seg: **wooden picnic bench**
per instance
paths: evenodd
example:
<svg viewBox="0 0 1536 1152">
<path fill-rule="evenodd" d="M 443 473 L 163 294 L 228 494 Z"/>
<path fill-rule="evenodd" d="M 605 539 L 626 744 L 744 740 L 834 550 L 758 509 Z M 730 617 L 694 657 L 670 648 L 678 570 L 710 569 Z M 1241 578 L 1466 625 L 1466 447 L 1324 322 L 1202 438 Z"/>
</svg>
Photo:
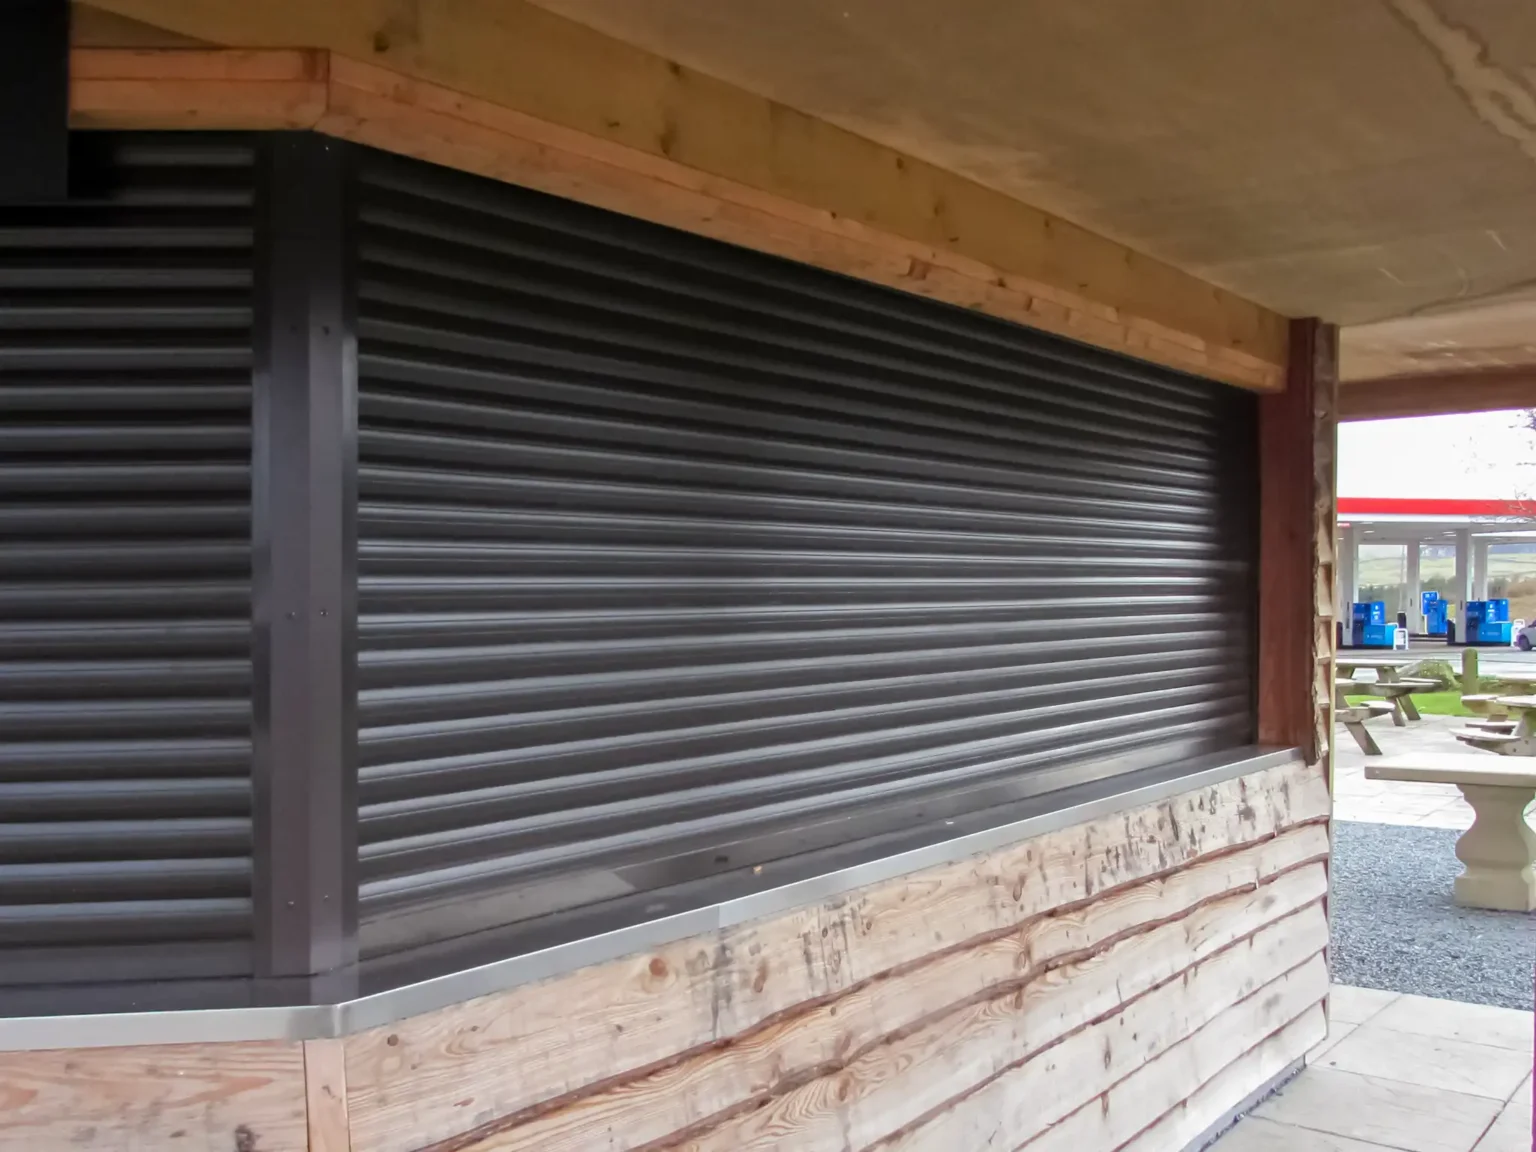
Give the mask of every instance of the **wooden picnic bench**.
<svg viewBox="0 0 1536 1152">
<path fill-rule="evenodd" d="M 1348 691 L 1355 695 L 1380 695 L 1393 704 L 1394 726 L 1403 727 L 1407 721 L 1419 721 L 1421 716 L 1412 698 L 1413 693 L 1432 691 L 1440 687 L 1436 681 L 1402 676 L 1401 670 L 1415 661 L 1383 657 L 1369 658 L 1336 658 L 1336 673 L 1349 681 Z M 1355 680 L 1356 673 L 1364 669 L 1374 670 L 1377 678 L 1374 682 Z"/>
<path fill-rule="evenodd" d="M 1465 870 L 1454 883 L 1454 901 L 1463 906 L 1525 912 L 1536 910 L 1536 836 L 1525 819 L 1525 810 L 1536 795 L 1536 758 L 1497 758 L 1475 753 L 1434 753 L 1398 756 L 1365 765 L 1367 779 L 1454 783 L 1476 813 L 1472 826 L 1458 838 L 1455 851 Z"/>
<path fill-rule="evenodd" d="M 1510 757 L 1536 757 L 1536 696 L 1500 696 L 1487 706 L 1490 714 L 1489 720 L 1457 730 L 1453 734 L 1460 741 L 1472 747 Z M 1501 710 L 1509 719 L 1495 720 L 1490 717 L 1494 709 Z"/>
<path fill-rule="evenodd" d="M 1395 678 L 1400 669 L 1421 661 L 1423 657 L 1353 656 L 1343 653 L 1335 655 L 1335 667 L 1338 673 L 1351 680 L 1359 670 L 1366 669 L 1372 670 L 1385 679 Z"/>
<path fill-rule="evenodd" d="M 1412 699 L 1413 693 L 1432 691 L 1439 687 L 1437 681 L 1421 679 L 1395 679 L 1390 681 L 1364 682 L 1352 680 L 1348 682 L 1347 694 L 1381 696 L 1391 704 L 1394 726 L 1403 727 L 1407 721 L 1417 721 L 1422 718 Z"/>
<path fill-rule="evenodd" d="M 1346 698 L 1346 689 L 1355 687 L 1357 682 L 1338 678 L 1335 685 L 1335 720 L 1343 725 L 1364 753 L 1368 756 L 1381 756 L 1381 750 L 1366 727 L 1366 721 L 1378 716 L 1392 715 L 1397 722 L 1397 705 L 1388 701 L 1368 701 L 1359 705 L 1351 705 Z"/>
</svg>

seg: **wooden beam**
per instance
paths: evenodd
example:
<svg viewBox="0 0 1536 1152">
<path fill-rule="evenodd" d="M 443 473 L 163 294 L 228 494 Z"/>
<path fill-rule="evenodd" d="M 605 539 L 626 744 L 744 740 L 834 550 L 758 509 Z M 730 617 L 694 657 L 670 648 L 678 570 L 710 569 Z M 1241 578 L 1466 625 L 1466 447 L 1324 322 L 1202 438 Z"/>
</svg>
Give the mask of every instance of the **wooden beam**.
<svg viewBox="0 0 1536 1152">
<path fill-rule="evenodd" d="M 1339 389 L 1339 420 L 1349 421 L 1536 408 L 1536 366 L 1390 377 L 1342 382 Z"/>
<path fill-rule="evenodd" d="M 979 310 L 1260 392 L 1283 387 L 1285 321 L 1255 304 L 991 190 L 822 122 L 680 68 L 516 0 L 464 0 L 453 5 L 421 5 L 410 28 L 401 31 L 397 4 L 374 0 L 320 6 L 294 0 L 244 6 L 160 0 L 106 0 L 102 7 L 183 34 L 247 49 L 221 76 L 217 50 L 163 50 L 165 76 L 154 77 L 154 48 L 92 62 L 80 57 L 104 49 L 77 49 L 74 119 L 78 127 L 304 127 L 553 193 Z M 324 58 L 324 101 L 315 112 L 316 76 L 252 76 L 272 50 L 278 72 L 318 56 L 281 47 L 298 43 Z M 531 67 L 544 82 L 530 86 Z"/>
<path fill-rule="evenodd" d="M 325 112 L 328 100 L 328 53 L 313 50 L 249 51 L 188 49 L 75 49 L 71 52 L 71 128 L 130 129 L 139 128 L 261 130 L 312 128 Z"/>
<path fill-rule="evenodd" d="M 1324 601 L 1322 570 L 1331 565 L 1333 398 L 1336 392 L 1337 329 L 1314 320 L 1292 322 L 1289 378 L 1284 392 L 1259 399 L 1260 530 L 1258 716 L 1258 738 L 1261 743 L 1299 746 L 1310 764 L 1325 757 L 1330 733 L 1326 714 L 1332 684 L 1320 689 L 1319 670 L 1332 655 L 1331 568 L 1326 583 L 1329 593 Z M 1324 551 L 1322 519 L 1327 521 L 1328 549 Z"/>
</svg>

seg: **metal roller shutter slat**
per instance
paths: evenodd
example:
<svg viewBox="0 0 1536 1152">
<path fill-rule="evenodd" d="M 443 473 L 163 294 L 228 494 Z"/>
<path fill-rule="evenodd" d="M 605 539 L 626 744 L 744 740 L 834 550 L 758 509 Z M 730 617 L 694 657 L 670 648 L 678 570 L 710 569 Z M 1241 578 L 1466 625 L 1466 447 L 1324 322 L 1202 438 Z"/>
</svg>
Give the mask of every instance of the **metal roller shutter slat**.
<svg viewBox="0 0 1536 1152">
<path fill-rule="evenodd" d="M 701 304 L 730 297 L 777 321 L 797 321 L 862 336 L 882 344 L 924 349 L 950 362 L 986 354 L 1010 371 L 1019 370 L 1021 358 L 1034 378 L 1067 383 L 1085 391 L 1125 400 L 1125 382 L 1135 386 L 1133 401 L 1201 413 L 1201 404 L 1175 375 L 1147 373 L 1141 364 L 1064 341 L 1043 341 L 1025 345 L 1003 326 L 977 324 L 961 329 L 947 309 L 919 306 L 893 293 L 850 288 L 842 277 L 804 274 L 802 267 L 786 262 L 743 258 L 730 246 L 660 228 L 635 227 L 630 220 L 607 213 L 574 210 L 565 202 L 548 197 L 510 196 L 494 182 L 451 181 L 423 166 L 376 158 L 368 175 L 369 195 L 360 208 L 363 221 L 386 227 L 399 221 L 381 215 L 393 207 L 429 235 L 523 259 L 550 258 L 607 276 L 622 276 L 642 297 L 653 291 L 693 293 Z M 1056 378 L 1045 366 L 1071 366 L 1073 375 Z"/>
<path fill-rule="evenodd" d="M 739 844 L 938 796 L 1015 794 L 1245 743 L 1253 736 L 1254 401 L 1235 391 L 976 315 L 505 186 L 369 152 L 360 166 L 359 355 L 359 697 L 363 949 L 368 956 L 633 890 L 637 869 L 669 859 Z"/>
<path fill-rule="evenodd" d="M 246 139 L 197 134 L 153 137 L 93 132 L 79 140 L 79 194 L 66 204 L 4 209 L 0 232 L 0 656 L 0 983 L 111 979 L 126 956 L 134 974 L 226 976 L 248 972 L 251 933 L 250 498 L 254 151 Z"/>
</svg>

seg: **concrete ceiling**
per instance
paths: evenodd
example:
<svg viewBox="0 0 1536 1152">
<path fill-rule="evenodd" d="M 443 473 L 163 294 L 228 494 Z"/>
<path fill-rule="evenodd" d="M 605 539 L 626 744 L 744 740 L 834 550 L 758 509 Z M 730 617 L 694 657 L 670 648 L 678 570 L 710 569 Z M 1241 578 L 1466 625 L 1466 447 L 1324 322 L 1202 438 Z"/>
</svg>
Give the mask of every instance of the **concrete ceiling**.
<svg viewBox="0 0 1536 1152">
<path fill-rule="evenodd" d="M 1355 378 L 1536 364 L 1536 5 L 1519 0 L 1132 0 L 945 0 L 534 0 L 541 6 L 995 187 L 1290 315 L 1317 315 L 1345 325 L 1344 375 Z"/>
</svg>

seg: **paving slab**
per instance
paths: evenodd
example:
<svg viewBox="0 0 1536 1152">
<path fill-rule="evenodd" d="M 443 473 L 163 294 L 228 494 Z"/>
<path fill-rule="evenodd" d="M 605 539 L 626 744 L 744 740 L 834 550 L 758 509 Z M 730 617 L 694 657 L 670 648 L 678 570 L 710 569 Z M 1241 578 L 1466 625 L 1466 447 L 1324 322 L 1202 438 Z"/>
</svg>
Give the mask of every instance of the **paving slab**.
<svg viewBox="0 0 1536 1152">
<path fill-rule="evenodd" d="M 1531 1056 L 1526 1052 L 1428 1035 L 1390 1030 L 1374 1021 L 1355 1030 L 1315 1065 L 1322 1070 L 1334 1070 L 1492 1099 L 1503 1105 L 1531 1073 Z"/>
<path fill-rule="evenodd" d="M 1257 1117 L 1299 1128 L 1364 1141 L 1408 1152 L 1469 1152 L 1503 1109 L 1503 1101 L 1342 1071 L 1310 1067 L 1252 1113 Z M 1218 1147 L 1221 1152 L 1229 1152 L 1224 1140 Z"/>
</svg>

